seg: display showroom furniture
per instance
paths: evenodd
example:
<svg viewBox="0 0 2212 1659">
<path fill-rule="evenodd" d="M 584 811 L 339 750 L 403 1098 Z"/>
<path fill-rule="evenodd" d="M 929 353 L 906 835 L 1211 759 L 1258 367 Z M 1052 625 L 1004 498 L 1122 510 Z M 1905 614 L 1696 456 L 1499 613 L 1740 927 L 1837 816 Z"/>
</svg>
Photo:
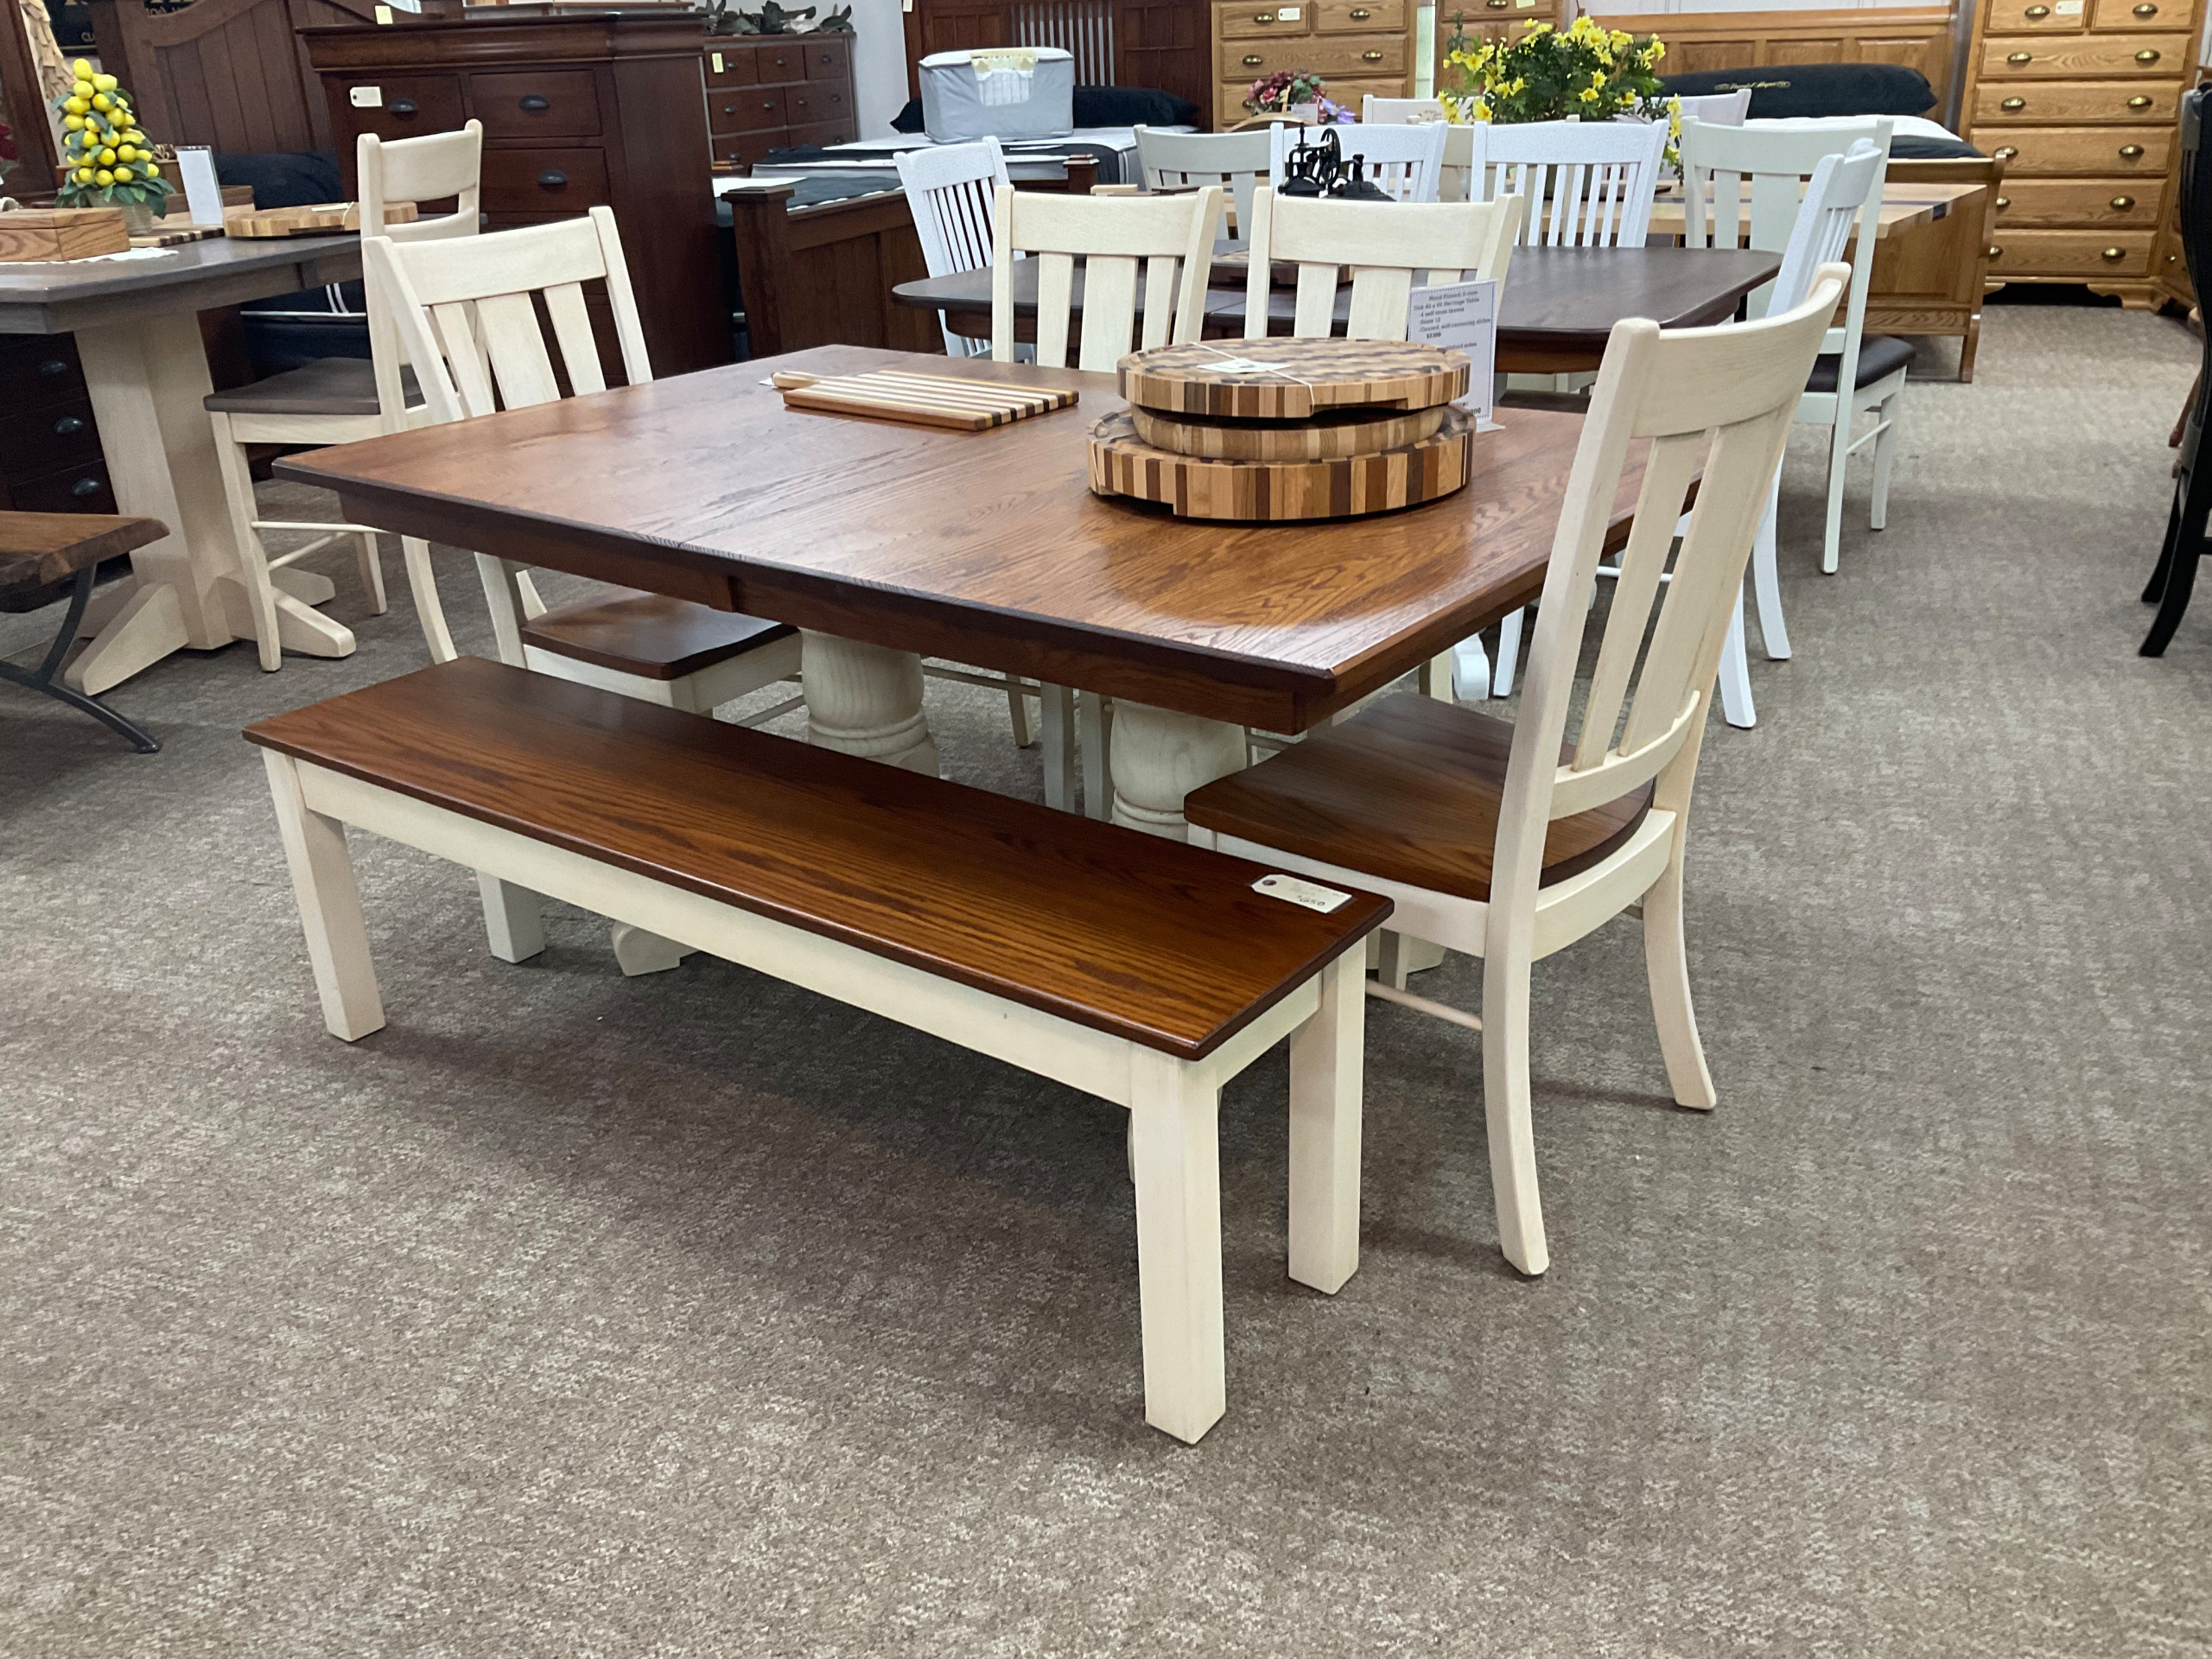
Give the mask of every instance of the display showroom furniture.
<svg viewBox="0 0 2212 1659">
<path fill-rule="evenodd" d="M 29 671 L 0 660 L 0 679 L 34 690 L 93 716 L 130 741 L 140 753 L 156 753 L 159 743 L 142 728 L 105 704 L 56 679 L 92 596 L 98 564 L 167 536 L 166 527 L 156 520 L 78 513 L 0 512 L 0 612 L 22 614 L 67 600 L 63 619 L 40 665 Z"/>
</svg>

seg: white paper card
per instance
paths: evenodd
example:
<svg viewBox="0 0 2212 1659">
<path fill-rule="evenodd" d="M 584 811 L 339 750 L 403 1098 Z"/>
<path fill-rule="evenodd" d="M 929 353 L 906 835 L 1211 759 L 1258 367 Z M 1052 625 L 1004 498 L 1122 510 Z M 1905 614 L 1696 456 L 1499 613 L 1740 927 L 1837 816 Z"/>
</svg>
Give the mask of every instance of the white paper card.
<svg viewBox="0 0 2212 1659">
<path fill-rule="evenodd" d="M 380 108 L 384 103 L 380 86 L 355 86 L 349 90 L 349 99 L 352 106 L 358 108 Z"/>
<path fill-rule="evenodd" d="M 1350 894 L 1287 874 L 1270 874 L 1252 884 L 1253 891 L 1294 903 L 1322 913 L 1330 913 L 1349 901 Z"/>
<path fill-rule="evenodd" d="M 177 146 L 175 155 L 190 223 L 201 226 L 220 226 L 224 221 L 220 188 L 211 149 L 206 146 Z"/>
<path fill-rule="evenodd" d="M 1475 416 L 1478 429 L 1487 428 L 1491 412 L 1496 340 L 1497 283 L 1491 279 L 1414 288 L 1409 292 L 1408 340 L 1459 350 L 1471 359 L 1470 390 L 1458 405 Z"/>
</svg>

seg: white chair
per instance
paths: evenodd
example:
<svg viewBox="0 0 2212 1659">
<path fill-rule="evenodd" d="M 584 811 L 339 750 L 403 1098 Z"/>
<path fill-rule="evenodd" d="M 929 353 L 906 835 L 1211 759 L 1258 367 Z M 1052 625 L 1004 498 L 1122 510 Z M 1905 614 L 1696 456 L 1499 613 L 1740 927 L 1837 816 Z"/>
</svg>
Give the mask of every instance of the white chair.
<svg viewBox="0 0 2212 1659">
<path fill-rule="evenodd" d="M 1440 99 L 1433 98 L 1390 98 L 1368 94 L 1363 96 L 1361 124 L 1378 125 L 1426 124 L 1448 122 L 1449 117 Z"/>
<path fill-rule="evenodd" d="M 996 190 L 1010 182 L 1001 149 L 995 137 L 973 143 L 922 147 L 899 151 L 895 162 L 930 276 L 988 269 L 993 260 L 993 219 Z M 944 311 L 938 315 L 949 356 L 983 356 L 990 342 L 956 333 Z"/>
<path fill-rule="evenodd" d="M 1560 122 L 1491 124 L 1484 145 L 1488 174 L 1483 194 L 1522 194 L 1531 204 L 1547 203 L 1548 212 L 1531 212 L 1522 226 L 1523 245 L 1643 247 L 1669 137 L 1666 127 L 1658 124 Z"/>
<path fill-rule="evenodd" d="M 285 591 L 276 574 L 344 537 L 355 540 L 362 576 L 378 614 L 388 607 L 375 531 L 365 525 L 262 519 L 244 446 L 250 444 L 336 444 L 375 436 L 428 419 L 422 398 L 409 384 L 389 320 L 366 278 L 371 359 L 325 359 L 206 399 L 234 534 L 243 556 L 241 577 L 253 615 L 261 667 L 277 671 L 283 645 L 316 655 L 341 655 L 353 647 L 350 634 L 313 613 L 297 594 Z M 363 236 L 391 233 L 424 240 L 477 232 L 482 127 L 473 119 L 461 130 L 383 145 L 374 135 L 362 135 L 357 150 Z M 421 622 L 435 660 L 448 660 L 454 653 L 429 573 L 428 543 L 403 537 L 403 550 Z M 387 203 L 457 198 L 454 214 L 388 227 L 385 222 Z M 276 559 L 268 557 L 260 532 L 270 530 L 321 532 L 317 538 Z"/>
<path fill-rule="evenodd" d="M 1745 122 L 1754 89 L 1745 86 L 1732 92 L 1703 95 L 1682 96 L 1675 99 L 1681 121 L 1695 120 L 1707 125 L 1741 126 Z"/>
<path fill-rule="evenodd" d="M 1283 124 L 1270 128 L 1269 185 L 1281 188 L 1290 154 L 1303 143 L 1317 143 L 1325 133 L 1333 132 L 1347 162 L 1355 156 L 1363 158 L 1363 171 L 1368 179 L 1398 202 L 1432 203 L 1438 201 L 1446 130 L 1439 124 L 1370 126 L 1355 123 L 1311 128 Z"/>
<path fill-rule="evenodd" d="M 1484 1092 L 1498 1226 L 1504 1255 L 1524 1274 L 1543 1273 L 1548 1262 L 1533 1145 L 1529 1049 L 1532 964 L 1638 906 L 1659 1045 L 1675 1101 L 1704 1110 L 1717 1101 L 1694 1021 L 1686 953 L 1682 871 L 1695 766 L 1732 606 L 1803 383 L 1849 273 L 1828 266 L 1803 306 L 1760 323 L 1666 332 L 1644 318 L 1617 323 L 1590 404 L 1553 546 L 1519 718 L 1510 727 L 1471 709 L 1420 696 L 1390 696 L 1269 759 L 1192 792 L 1185 804 L 1192 840 L 1332 886 L 1391 897 L 1392 926 L 1484 958 L 1481 1019 L 1376 982 L 1368 993 L 1482 1031 Z M 1635 517 L 1571 753 L 1565 750 L 1596 573 L 1631 442 L 1648 441 Z M 1679 516 L 1694 480 L 1699 493 L 1668 583 L 1663 583 Z"/>
<path fill-rule="evenodd" d="M 1882 196 L 1882 180 L 1878 177 L 1862 210 L 1853 277 L 1842 327 L 1831 330 L 1800 408 L 1799 421 L 1828 429 L 1829 463 L 1821 566 L 1829 574 L 1838 569 L 1846 464 L 1850 454 L 1874 444 L 1871 528 L 1885 526 L 1887 494 L 1911 348 L 1904 340 L 1863 334 Z M 1710 227 L 1700 204 L 1715 200 L 1713 224 L 1741 223 L 1741 181 L 1751 178 L 1748 246 L 1770 247 L 1783 212 L 1787 181 L 1776 175 L 1793 170 L 1803 179 L 1823 154 L 1841 152 L 1864 137 L 1881 148 L 1885 174 L 1893 123 L 1876 117 L 1871 135 L 1865 121 L 1751 123 L 1735 130 L 1685 124 L 1681 141 L 1689 245 L 1702 245 Z M 1857 416 L 1870 410 L 1878 415 L 1873 429 L 1853 440 L 1851 435 Z M 1760 315 L 1764 296 L 1754 294 L 1751 315 Z M 1763 178 L 1770 206 L 1763 215 L 1760 202 Z"/>
<path fill-rule="evenodd" d="M 603 281 L 626 377 L 635 386 L 653 378 L 612 210 L 596 206 L 585 216 L 482 236 L 402 243 L 389 236 L 364 238 L 364 258 L 372 284 L 379 284 L 435 423 L 555 402 L 562 396 L 535 307 L 543 304 L 573 394 L 603 392 L 606 381 L 582 285 Z M 479 553 L 476 557 L 502 662 L 696 714 L 798 674 L 801 646 L 796 629 L 659 594 L 618 589 L 531 616 L 518 563 Z M 669 941 L 618 926 L 615 951 L 626 974 L 673 968 L 682 955 Z M 525 938 L 503 948 L 503 928 L 535 934 L 535 906 L 505 906 L 488 885 L 485 894 L 495 952 L 513 961 L 535 953 Z M 796 696 L 747 717 L 756 725 L 798 705 Z"/>
<path fill-rule="evenodd" d="M 1133 346 L 1140 279 L 1144 297 L 1141 348 L 1200 339 L 1215 237 L 1223 213 L 1224 193 L 1218 185 L 1165 196 L 1079 196 L 1016 191 L 1000 186 L 995 220 L 1001 229 L 993 263 L 993 358 L 1001 363 L 1015 360 L 1013 263 L 1026 255 L 1038 266 L 1035 362 L 1046 368 L 1067 366 L 1075 261 L 1084 260 L 1084 300 L 1077 369 L 1109 374 Z M 1095 819 L 1110 817 L 1109 703 L 1090 691 L 1078 701 L 1067 688 L 1043 686 L 1039 688 L 1046 748 L 1047 804 L 1071 805 L 1076 787 L 1071 727 L 1080 719 L 1084 810 Z"/>
<path fill-rule="evenodd" d="M 1265 130 L 1228 133 L 1172 132 L 1138 125 L 1135 130 L 1139 162 L 1146 188 L 1155 191 L 1218 184 L 1228 192 L 1236 221 L 1230 245 L 1242 246 L 1250 234 L 1252 200 L 1255 188 L 1268 180 L 1272 164 L 1272 141 Z"/>
<path fill-rule="evenodd" d="M 1270 188 L 1256 193 L 1246 292 L 1245 338 L 1258 339 L 1267 334 L 1272 263 L 1290 263 L 1298 266 L 1294 337 L 1322 337 L 1332 334 L 1338 272 L 1351 268 L 1351 295 L 1344 338 L 1402 341 L 1407 336 L 1409 300 L 1415 274 L 1426 271 L 1428 284 L 1490 279 L 1503 284 L 1522 210 L 1522 198 L 1510 195 L 1485 203 L 1377 202 L 1286 196 Z"/>
</svg>

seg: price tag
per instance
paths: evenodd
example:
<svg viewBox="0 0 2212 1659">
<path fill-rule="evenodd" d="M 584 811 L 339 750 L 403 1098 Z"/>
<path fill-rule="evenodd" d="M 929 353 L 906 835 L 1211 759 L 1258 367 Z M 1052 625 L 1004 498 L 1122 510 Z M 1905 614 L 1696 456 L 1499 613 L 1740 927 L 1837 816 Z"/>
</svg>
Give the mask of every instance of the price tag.
<svg viewBox="0 0 2212 1659">
<path fill-rule="evenodd" d="M 724 55 L 719 52 L 709 54 L 713 72 L 718 73 L 724 73 L 725 69 Z"/>
<path fill-rule="evenodd" d="M 2053 9 L 2054 15 L 2060 16 L 2078 17 L 2083 13 L 2083 0 L 2056 0 Z"/>
<path fill-rule="evenodd" d="M 1330 913 L 1349 902 L 1351 894 L 1287 874 L 1271 874 L 1251 884 L 1253 891 L 1301 906 L 1322 913 Z"/>
<path fill-rule="evenodd" d="M 1489 427 L 1491 410 L 1496 339 L 1497 283 L 1486 280 L 1414 288 L 1409 294 L 1408 340 L 1458 350 L 1470 359 L 1470 390 L 1458 404 L 1475 416 L 1478 430 Z"/>
<path fill-rule="evenodd" d="M 391 4 L 378 4 L 375 8 L 374 14 L 375 22 L 379 26 L 392 26 L 394 20 L 394 13 Z"/>
<path fill-rule="evenodd" d="M 356 86 L 349 89 L 349 100 L 353 107 L 366 109 L 382 107 L 384 102 L 380 86 Z"/>
<path fill-rule="evenodd" d="M 1276 7 L 1276 20 L 1282 22 L 1294 22 L 1300 21 L 1302 16 L 1301 8 L 1298 6 Z"/>
</svg>

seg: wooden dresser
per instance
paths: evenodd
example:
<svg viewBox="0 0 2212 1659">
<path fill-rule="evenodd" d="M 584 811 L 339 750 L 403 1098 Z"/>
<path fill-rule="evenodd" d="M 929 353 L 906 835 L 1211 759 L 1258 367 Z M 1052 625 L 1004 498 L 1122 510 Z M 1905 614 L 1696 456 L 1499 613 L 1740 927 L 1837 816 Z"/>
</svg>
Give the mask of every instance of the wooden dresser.
<svg viewBox="0 0 2212 1659">
<path fill-rule="evenodd" d="M 1213 80 L 1213 117 L 1216 128 L 1227 129 L 1249 118 L 1243 103 L 1252 82 L 1282 70 L 1314 72 L 1326 80 L 1328 96 L 1357 114 L 1363 95 L 1405 97 L 1413 93 L 1415 66 L 1414 8 L 1411 0 L 1299 0 L 1276 6 L 1263 0 L 1212 0 Z"/>
<path fill-rule="evenodd" d="M 499 229 L 575 216 L 598 204 L 614 210 L 655 374 L 668 377 L 729 361 L 730 325 L 722 303 L 703 83 L 702 29 L 695 12 L 652 11 L 563 16 L 401 22 L 391 27 L 308 28 L 299 31 L 322 84 L 348 195 L 353 194 L 355 138 L 371 130 L 387 139 L 454 130 L 472 117 L 484 124 L 482 204 L 490 228 Z M 621 378 L 604 296 L 587 289 L 611 385 Z"/>
<path fill-rule="evenodd" d="M 73 336 L 64 334 L 0 335 L 0 507 L 20 512 L 115 513 L 118 510 Z"/>
<path fill-rule="evenodd" d="M 2081 283 L 2138 308 L 2158 304 L 2154 252 L 2174 182 L 2179 97 L 2196 80 L 2196 0 L 1991 0 L 1978 19 L 1965 93 L 1963 124 L 1974 145 L 2006 163 L 1989 252 L 1989 282 Z"/>
<path fill-rule="evenodd" d="M 704 63 L 709 123 L 715 162 L 756 165 L 771 149 L 847 143 L 858 137 L 850 35 L 808 34 L 762 36 L 717 36 L 708 39 Z"/>
</svg>

